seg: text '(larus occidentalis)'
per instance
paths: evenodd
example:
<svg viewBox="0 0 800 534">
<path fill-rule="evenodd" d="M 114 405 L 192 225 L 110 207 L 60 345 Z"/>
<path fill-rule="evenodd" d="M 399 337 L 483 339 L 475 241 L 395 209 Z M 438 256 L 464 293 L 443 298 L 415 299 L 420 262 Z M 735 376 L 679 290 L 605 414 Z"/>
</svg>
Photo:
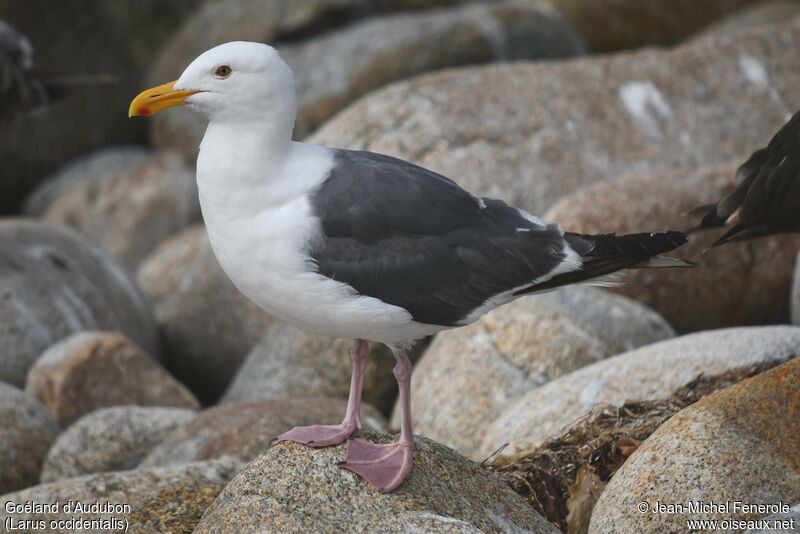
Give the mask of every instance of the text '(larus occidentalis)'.
<svg viewBox="0 0 800 534">
<path fill-rule="evenodd" d="M 773 234 L 800 232 L 800 112 L 798 112 L 776 133 L 767 146 L 756 151 L 737 169 L 736 177 L 740 182 L 734 191 L 717 203 L 693 209 L 691 213 L 705 215 L 694 231 L 707 230 L 725 227 L 729 229 L 711 246 L 718 246 L 726 243 L 746 240 Z"/>
<path fill-rule="evenodd" d="M 589 236 L 565 232 L 499 200 L 473 196 L 448 178 L 408 162 L 376 153 L 335 149 L 291 141 L 297 106 L 292 72 L 273 48 L 259 43 L 231 42 L 209 50 L 192 62 L 178 80 L 140 93 L 131 103 L 130 116 L 151 115 L 170 107 L 186 104 L 210 118 L 197 161 L 197 178 L 203 215 L 213 250 L 224 270 L 240 291 L 269 313 L 315 335 L 356 339 L 352 352 L 353 372 L 346 416 L 340 425 L 297 427 L 279 437 L 321 448 L 348 440 L 360 429 L 360 403 L 368 340 L 386 344 L 398 360 L 393 371 L 399 386 L 402 421 L 398 442 L 380 445 L 351 438 L 342 467 L 352 470 L 381 491 L 390 491 L 400 485 L 410 470 L 414 446 L 410 402 L 411 363 L 405 352 L 413 341 L 443 330 L 469 324 L 494 308 L 525 295 L 577 282 L 609 283 L 609 275 L 628 268 L 688 266 L 687 262 L 659 255 L 685 243 L 686 235 L 676 232 Z"/>
</svg>

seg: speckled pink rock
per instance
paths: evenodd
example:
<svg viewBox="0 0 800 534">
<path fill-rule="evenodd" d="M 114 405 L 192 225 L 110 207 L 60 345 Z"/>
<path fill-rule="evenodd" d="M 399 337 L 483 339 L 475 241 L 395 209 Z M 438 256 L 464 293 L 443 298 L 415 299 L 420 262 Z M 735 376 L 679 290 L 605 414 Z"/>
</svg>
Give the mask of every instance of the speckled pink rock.
<svg viewBox="0 0 800 534">
<path fill-rule="evenodd" d="M 772 504 L 783 503 L 789 508 L 800 499 L 800 360 L 795 359 L 743 382 L 712 394 L 678 413 L 656 430 L 633 454 L 613 476 L 594 508 L 589 530 L 590 534 L 616 533 L 631 534 L 646 532 L 670 533 L 686 532 L 686 519 L 757 519 L 770 514 L 734 508 L 734 503 Z M 730 503 L 731 509 L 707 512 L 641 513 L 637 508 L 642 501 L 654 508 L 656 504 L 700 502 Z"/>
<path fill-rule="evenodd" d="M 26 383 L 26 391 L 40 400 L 54 416 L 61 426 L 65 427 L 83 415 L 99 408 L 121 405 L 166 406 L 193 409 L 198 409 L 201 405 L 188 389 L 174 378 L 155 360 L 129 339 L 117 333 L 87 331 L 71 336 L 49 348 L 37 361 L 29 372 Z"/>
<path fill-rule="evenodd" d="M 260 532 L 304 533 L 375 532 L 407 532 L 407 525 L 425 519 L 425 514 L 438 516 L 438 524 L 446 517 L 488 534 L 527 532 L 533 534 L 556 534 L 558 530 L 535 512 L 524 500 L 493 475 L 451 449 L 425 438 L 417 438 L 414 454 L 414 465 L 407 479 L 397 490 L 387 494 L 378 492 L 357 476 L 336 464 L 345 457 L 345 445 L 315 449 L 292 443 L 278 444 L 256 458 L 231 481 L 204 515 L 195 532 L 199 534 L 250 534 Z M 366 437 L 372 441 L 386 443 L 393 437 L 371 434 Z"/>
</svg>

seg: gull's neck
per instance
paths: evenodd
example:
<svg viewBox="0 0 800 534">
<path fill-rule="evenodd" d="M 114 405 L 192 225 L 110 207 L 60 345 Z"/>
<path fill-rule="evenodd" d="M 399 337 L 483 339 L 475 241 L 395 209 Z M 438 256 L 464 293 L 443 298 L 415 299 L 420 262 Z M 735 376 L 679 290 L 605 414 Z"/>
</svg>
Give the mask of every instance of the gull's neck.
<svg viewBox="0 0 800 534">
<path fill-rule="evenodd" d="M 259 209 L 268 199 L 269 191 L 281 177 L 283 168 L 292 156 L 291 124 L 282 123 L 272 117 L 261 120 L 237 121 L 210 121 L 200 147 L 197 164 L 197 177 L 201 203 L 205 218 L 212 217 L 220 212 L 227 214 L 247 214 Z"/>
<path fill-rule="evenodd" d="M 201 145 L 197 166 L 198 187 L 203 215 L 207 226 L 256 217 L 266 210 L 276 209 L 296 200 L 322 181 L 333 164 L 333 157 L 330 150 L 319 146 L 293 142 L 291 138 L 293 115 L 290 121 L 272 117 L 268 120 L 232 122 L 210 122 Z"/>
</svg>

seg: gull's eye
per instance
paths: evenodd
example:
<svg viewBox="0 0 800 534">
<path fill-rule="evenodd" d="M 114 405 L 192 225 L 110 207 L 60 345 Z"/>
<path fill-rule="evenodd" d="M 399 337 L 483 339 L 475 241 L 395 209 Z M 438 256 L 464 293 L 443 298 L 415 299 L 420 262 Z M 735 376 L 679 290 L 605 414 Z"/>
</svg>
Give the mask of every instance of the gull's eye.
<svg viewBox="0 0 800 534">
<path fill-rule="evenodd" d="M 215 69 L 214 73 L 215 77 L 222 79 L 229 77 L 232 73 L 232 69 L 227 65 L 221 65 Z"/>
</svg>

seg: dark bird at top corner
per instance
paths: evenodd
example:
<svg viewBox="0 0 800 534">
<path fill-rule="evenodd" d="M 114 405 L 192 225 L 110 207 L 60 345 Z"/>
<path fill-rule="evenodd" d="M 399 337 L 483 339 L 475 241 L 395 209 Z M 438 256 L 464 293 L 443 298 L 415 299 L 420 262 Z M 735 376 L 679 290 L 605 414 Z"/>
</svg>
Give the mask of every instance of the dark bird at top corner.
<svg viewBox="0 0 800 534">
<path fill-rule="evenodd" d="M 800 112 L 798 112 L 776 133 L 767 146 L 756 151 L 737 169 L 736 177 L 739 182 L 735 190 L 717 203 L 701 206 L 691 211 L 692 215 L 703 215 L 701 222 L 689 232 L 695 232 L 720 228 L 727 228 L 726 232 L 713 243 L 713 247 L 732 242 L 743 241 L 774 234 L 800 232 Z"/>
<path fill-rule="evenodd" d="M 38 67 L 34 61 L 35 50 L 28 37 L 4 21 L 0 19 L 0 120 L 9 119 L 26 113 L 34 109 L 48 105 L 70 94 L 74 89 L 99 84 L 108 84 L 117 82 L 115 77 L 105 73 L 75 73 L 65 69 L 55 69 Z"/>
<path fill-rule="evenodd" d="M 0 19 L 0 98 L 0 118 L 13 115 L 22 110 L 37 106 L 47 101 L 47 93 L 44 85 L 32 75 L 34 50 L 27 37 Z"/>
</svg>

